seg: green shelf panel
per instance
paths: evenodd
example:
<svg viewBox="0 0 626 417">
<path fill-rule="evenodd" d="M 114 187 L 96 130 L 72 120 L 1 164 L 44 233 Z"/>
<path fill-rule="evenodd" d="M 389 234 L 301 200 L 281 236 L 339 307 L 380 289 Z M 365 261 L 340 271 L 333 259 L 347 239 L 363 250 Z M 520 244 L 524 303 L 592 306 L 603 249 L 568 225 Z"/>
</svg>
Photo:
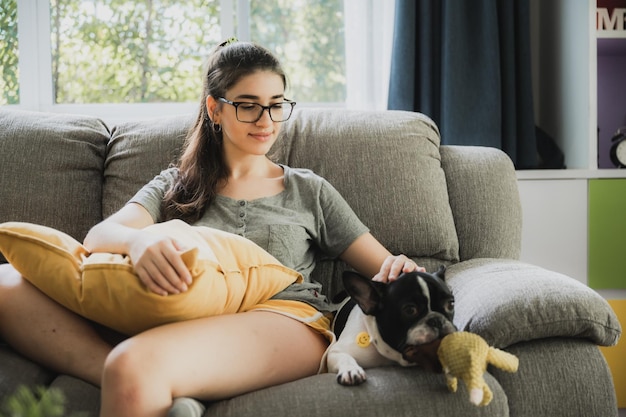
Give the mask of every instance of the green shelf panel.
<svg viewBox="0 0 626 417">
<path fill-rule="evenodd" d="M 588 266 L 588 285 L 595 289 L 621 289 L 626 288 L 626 179 L 594 179 L 589 181 Z"/>
</svg>

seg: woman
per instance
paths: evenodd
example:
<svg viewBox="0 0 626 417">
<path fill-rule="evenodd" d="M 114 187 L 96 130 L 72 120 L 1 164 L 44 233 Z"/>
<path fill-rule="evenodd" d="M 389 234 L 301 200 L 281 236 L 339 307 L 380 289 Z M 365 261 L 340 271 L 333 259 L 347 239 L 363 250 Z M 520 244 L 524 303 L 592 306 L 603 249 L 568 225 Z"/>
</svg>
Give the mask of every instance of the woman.
<svg viewBox="0 0 626 417">
<path fill-rule="evenodd" d="M 91 229 L 83 243 L 91 251 L 129 254 L 140 280 L 153 292 L 164 295 L 186 291 L 192 279 L 181 259 L 182 245 L 171 238 L 157 237 L 141 230 L 156 222 L 177 218 L 193 224 L 210 226 L 248 237 L 305 277 L 305 283 L 292 285 L 269 301 L 263 309 L 163 325 L 129 338 L 113 348 L 85 320 L 59 306 L 22 279 L 10 265 L 0 268 L 0 331 L 4 339 L 23 354 L 51 368 L 101 386 L 101 417 L 166 416 L 174 398 L 191 397 L 207 400 L 221 399 L 315 374 L 328 343 L 328 320 L 321 313 L 331 309 L 309 278 L 318 250 L 340 258 L 357 270 L 382 282 L 418 268 L 407 256 L 392 256 L 368 231 L 332 186 L 310 171 L 278 165 L 267 157 L 284 121 L 290 117 L 294 104 L 285 98 L 286 78 L 276 58 L 264 48 L 250 43 L 230 42 L 220 45 L 210 56 L 199 113 L 178 166 L 164 171 L 142 189 L 121 210 Z M 287 301 L 304 317 L 319 317 L 312 323 L 282 314 L 280 301 Z"/>
</svg>

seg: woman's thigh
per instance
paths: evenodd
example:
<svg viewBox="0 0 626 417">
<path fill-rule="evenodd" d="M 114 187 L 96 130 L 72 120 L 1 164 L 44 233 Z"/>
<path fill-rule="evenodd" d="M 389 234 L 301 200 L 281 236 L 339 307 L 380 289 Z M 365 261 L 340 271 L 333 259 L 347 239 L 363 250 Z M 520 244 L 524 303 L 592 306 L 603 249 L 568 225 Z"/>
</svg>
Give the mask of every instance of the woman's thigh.
<svg viewBox="0 0 626 417">
<path fill-rule="evenodd" d="M 264 311 L 254 311 L 240 314 L 218 316 L 176 323 L 159 327 L 133 337 L 125 348 L 133 350 L 132 358 L 140 358 L 151 363 L 150 376 L 170 384 L 172 397 L 189 396 L 208 400 L 226 398 L 243 393 L 313 375 L 318 371 L 320 360 L 328 344 L 324 337 L 304 324 L 280 314 Z"/>
</svg>

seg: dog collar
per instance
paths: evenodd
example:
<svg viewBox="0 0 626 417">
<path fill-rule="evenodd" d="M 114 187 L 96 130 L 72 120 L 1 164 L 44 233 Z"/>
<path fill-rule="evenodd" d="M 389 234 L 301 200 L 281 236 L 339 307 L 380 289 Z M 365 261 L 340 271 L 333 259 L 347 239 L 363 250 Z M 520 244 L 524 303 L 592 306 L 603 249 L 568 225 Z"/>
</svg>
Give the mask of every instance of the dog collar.
<svg viewBox="0 0 626 417">
<path fill-rule="evenodd" d="M 366 330 L 370 340 L 375 346 L 376 350 L 384 357 L 398 363 L 403 366 L 412 366 L 416 364 L 409 362 L 403 358 L 402 354 L 392 348 L 383 340 L 377 327 L 375 321 L 376 320 L 374 316 L 366 315 L 363 318 Z"/>
</svg>

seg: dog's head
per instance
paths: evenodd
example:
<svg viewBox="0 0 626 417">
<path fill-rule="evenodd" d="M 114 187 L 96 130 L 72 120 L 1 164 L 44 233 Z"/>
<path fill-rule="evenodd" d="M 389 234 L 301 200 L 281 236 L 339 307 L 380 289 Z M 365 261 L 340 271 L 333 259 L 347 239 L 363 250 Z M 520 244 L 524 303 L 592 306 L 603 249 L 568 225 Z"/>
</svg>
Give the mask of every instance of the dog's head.
<svg viewBox="0 0 626 417">
<path fill-rule="evenodd" d="M 456 328 L 453 323 L 454 307 L 454 296 L 445 281 L 445 267 L 442 266 L 436 273 L 416 272 L 406 273 L 389 283 L 382 283 L 374 281 L 357 273 L 348 271 L 343 274 L 344 288 L 366 315 L 373 316 L 375 324 L 382 340 L 391 348 L 402 354 L 405 360 L 415 363 L 420 361 L 415 357 L 415 347 L 432 343 L 455 331 Z"/>
</svg>

